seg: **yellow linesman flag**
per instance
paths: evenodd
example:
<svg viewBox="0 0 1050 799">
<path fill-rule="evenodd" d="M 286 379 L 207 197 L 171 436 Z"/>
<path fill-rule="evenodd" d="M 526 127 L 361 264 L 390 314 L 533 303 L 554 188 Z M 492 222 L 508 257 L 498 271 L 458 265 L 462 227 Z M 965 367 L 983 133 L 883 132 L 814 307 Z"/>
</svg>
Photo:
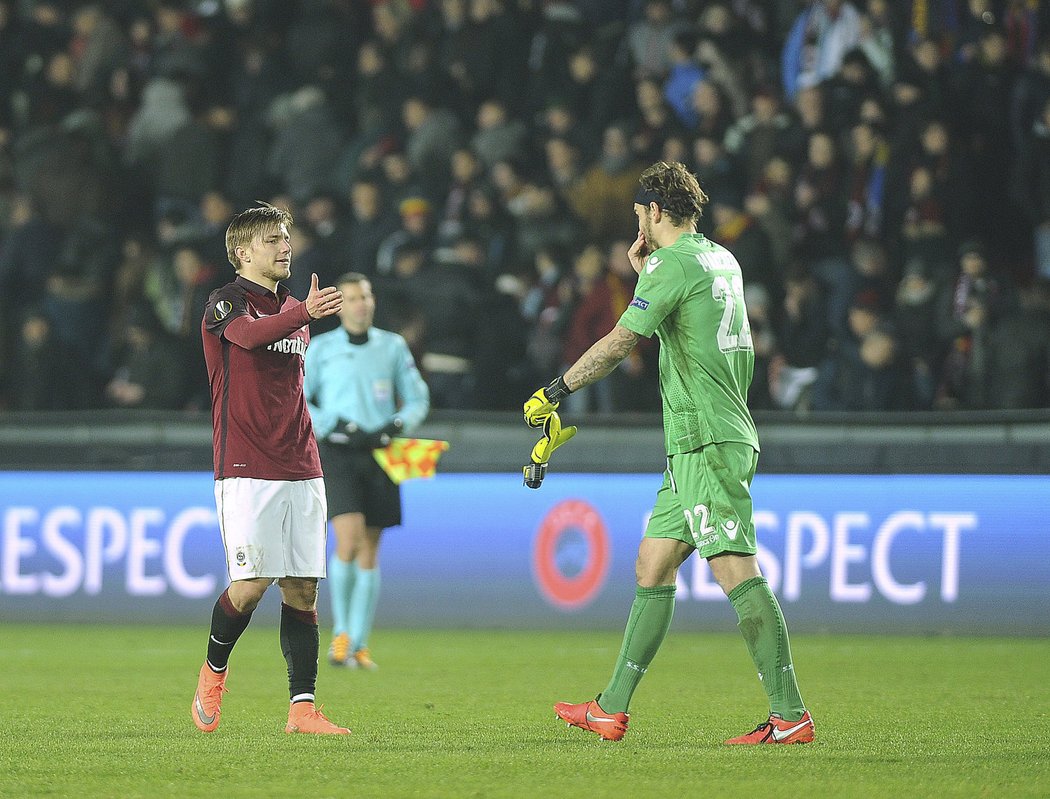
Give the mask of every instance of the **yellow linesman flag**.
<svg viewBox="0 0 1050 799">
<path fill-rule="evenodd" d="M 399 484 L 408 479 L 417 478 L 432 478 L 436 472 L 437 463 L 442 453 L 449 449 L 449 441 L 409 438 L 393 438 L 390 444 L 384 448 L 372 450 L 375 459 L 395 484 Z"/>
</svg>

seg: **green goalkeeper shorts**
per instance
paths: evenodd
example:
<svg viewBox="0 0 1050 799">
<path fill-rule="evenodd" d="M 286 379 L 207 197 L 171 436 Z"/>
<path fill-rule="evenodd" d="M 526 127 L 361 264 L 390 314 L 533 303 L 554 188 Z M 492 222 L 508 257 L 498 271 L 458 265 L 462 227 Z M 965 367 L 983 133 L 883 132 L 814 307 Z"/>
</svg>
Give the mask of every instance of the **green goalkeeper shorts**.
<svg viewBox="0 0 1050 799">
<path fill-rule="evenodd" d="M 644 534 L 646 537 L 678 539 L 695 548 L 704 559 L 724 553 L 756 554 L 757 550 L 750 485 L 757 467 L 758 453 L 749 445 L 741 443 L 717 443 L 687 453 L 668 456 L 663 482 Z"/>
</svg>

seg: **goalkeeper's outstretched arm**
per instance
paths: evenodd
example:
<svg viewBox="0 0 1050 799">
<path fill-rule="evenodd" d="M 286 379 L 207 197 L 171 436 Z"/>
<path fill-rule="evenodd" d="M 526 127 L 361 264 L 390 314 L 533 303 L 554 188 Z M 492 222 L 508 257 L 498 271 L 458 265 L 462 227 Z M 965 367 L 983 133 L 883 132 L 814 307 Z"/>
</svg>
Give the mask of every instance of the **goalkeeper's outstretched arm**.
<svg viewBox="0 0 1050 799">
<path fill-rule="evenodd" d="M 571 392 L 598 381 L 612 372 L 631 352 L 640 338 L 637 333 L 617 324 L 611 331 L 592 345 L 563 376 L 566 385 Z"/>
<path fill-rule="evenodd" d="M 577 389 L 598 381 L 610 373 L 630 354 L 638 340 L 638 334 L 616 323 L 614 328 L 592 344 L 589 349 L 573 364 L 565 374 L 554 378 L 549 385 L 539 388 L 526 400 L 524 405 L 525 423 L 531 427 L 542 427 L 548 416 L 555 411 L 564 399 Z"/>
<path fill-rule="evenodd" d="M 639 338 L 638 334 L 617 324 L 610 332 L 590 347 L 564 375 L 556 378 L 548 386 L 538 389 L 525 403 L 523 407 L 525 422 L 532 427 L 543 427 L 544 435 L 534 448 L 529 463 L 524 468 L 525 485 L 531 488 L 538 488 L 544 479 L 547 463 L 554 450 L 571 439 L 576 432 L 576 427 L 562 428 L 556 409 L 564 398 L 573 391 L 596 382 L 611 373 L 633 350 Z"/>
<path fill-rule="evenodd" d="M 554 379 L 548 386 L 539 389 L 525 402 L 523 409 L 525 422 L 532 427 L 541 427 L 549 415 L 558 408 L 562 400 L 573 391 L 596 382 L 610 373 L 631 353 L 639 338 L 638 334 L 617 324 L 608 334 L 591 346 L 565 374 Z"/>
</svg>

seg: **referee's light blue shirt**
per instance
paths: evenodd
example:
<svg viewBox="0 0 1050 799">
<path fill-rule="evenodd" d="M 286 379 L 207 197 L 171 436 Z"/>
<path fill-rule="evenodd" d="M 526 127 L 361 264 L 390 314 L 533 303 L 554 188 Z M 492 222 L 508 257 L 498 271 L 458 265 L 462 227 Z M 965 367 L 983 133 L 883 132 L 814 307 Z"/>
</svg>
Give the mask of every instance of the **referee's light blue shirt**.
<svg viewBox="0 0 1050 799">
<path fill-rule="evenodd" d="M 399 334 L 373 327 L 369 328 L 365 344 L 352 344 L 346 329 L 341 328 L 313 337 L 306 351 L 304 387 L 316 437 L 324 438 L 334 431 L 340 419 L 354 423 L 361 429 L 370 433 L 382 429 L 396 417 L 402 420 L 406 433 L 424 421 L 430 406 L 429 389 L 419 372 L 406 342 Z"/>
</svg>

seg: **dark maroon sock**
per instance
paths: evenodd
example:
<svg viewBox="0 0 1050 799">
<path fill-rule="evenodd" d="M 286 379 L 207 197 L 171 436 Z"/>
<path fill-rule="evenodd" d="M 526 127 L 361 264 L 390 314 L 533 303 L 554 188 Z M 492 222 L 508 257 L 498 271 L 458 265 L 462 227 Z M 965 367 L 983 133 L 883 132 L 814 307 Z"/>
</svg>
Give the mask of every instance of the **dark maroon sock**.
<svg viewBox="0 0 1050 799">
<path fill-rule="evenodd" d="M 290 698 L 294 701 L 313 701 L 318 670 L 318 660 L 319 642 L 318 619 L 316 610 L 305 611 L 296 609 L 282 602 L 280 637 L 282 649 L 288 668 Z"/>
<path fill-rule="evenodd" d="M 214 671 L 221 672 L 226 669 L 234 645 L 251 620 L 252 612 L 241 613 L 234 607 L 226 589 L 220 596 L 214 605 L 207 652 L 207 662 Z"/>
</svg>

